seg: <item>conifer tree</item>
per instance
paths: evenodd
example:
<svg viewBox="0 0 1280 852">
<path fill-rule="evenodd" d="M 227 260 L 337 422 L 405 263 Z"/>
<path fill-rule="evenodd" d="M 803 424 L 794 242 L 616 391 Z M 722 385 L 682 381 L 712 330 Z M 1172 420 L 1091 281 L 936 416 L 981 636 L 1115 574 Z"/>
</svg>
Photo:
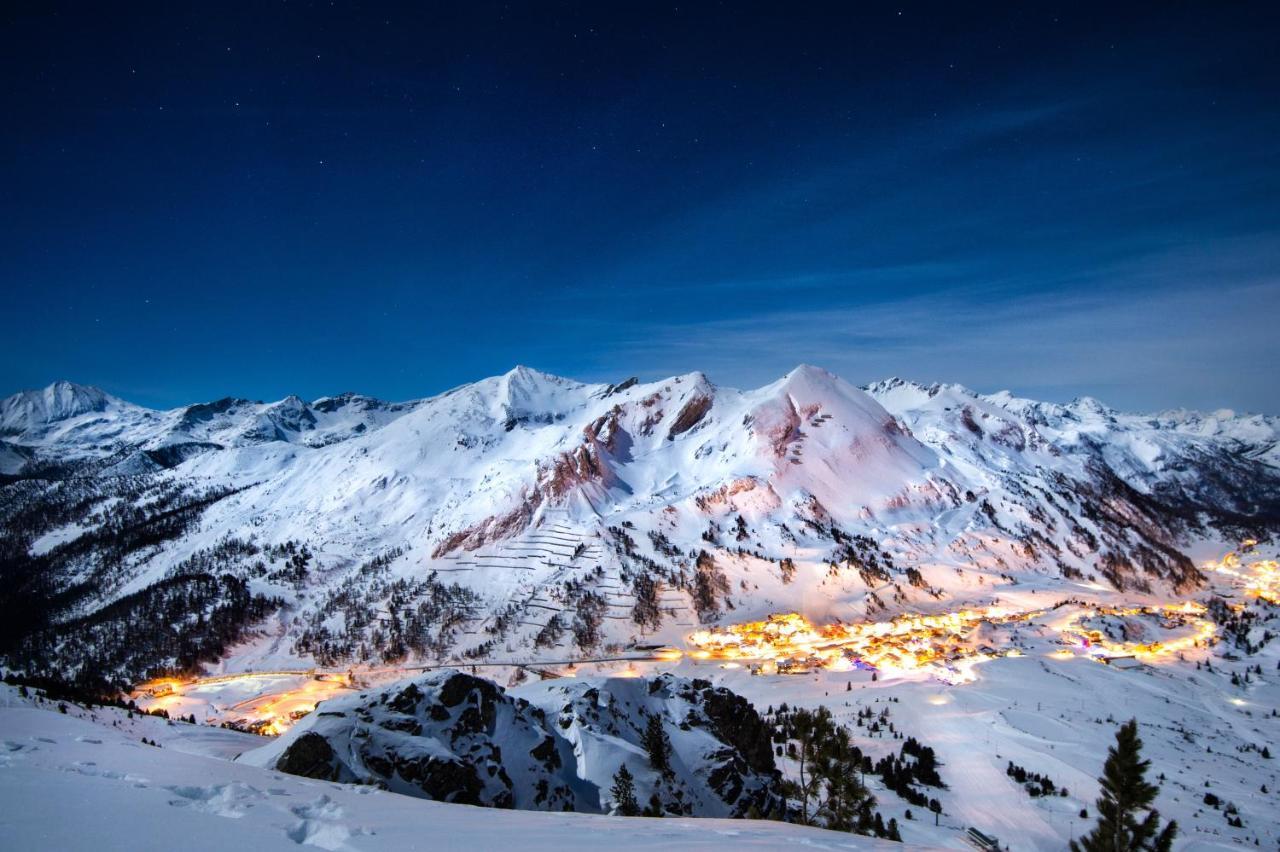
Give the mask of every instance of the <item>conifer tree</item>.
<svg viewBox="0 0 1280 852">
<path fill-rule="evenodd" d="M 794 792 L 800 800 L 800 822 L 806 825 L 810 824 L 811 817 L 810 802 L 815 793 L 816 782 L 810 768 L 812 756 L 815 750 L 814 743 L 818 735 L 817 729 L 819 722 L 819 715 L 799 708 L 791 717 L 789 736 L 798 741 L 798 748 L 792 753 L 788 743 L 789 754 L 798 760 L 798 779 Z"/>
<path fill-rule="evenodd" d="M 648 716 L 643 737 L 643 744 L 647 753 L 652 767 L 665 775 L 671 773 L 670 758 L 672 748 L 671 743 L 659 714 L 653 713 Z"/>
<path fill-rule="evenodd" d="M 637 816 L 641 813 L 635 794 L 634 778 L 623 763 L 613 777 L 611 793 L 614 803 L 614 813 L 623 816 Z"/>
<path fill-rule="evenodd" d="M 800 821 L 804 824 L 819 824 L 831 830 L 852 831 L 869 829 L 875 800 L 859 779 L 859 754 L 846 729 L 837 724 L 827 708 L 820 707 L 813 711 L 798 709 L 789 717 L 789 735 L 799 743 L 794 755 L 798 763 L 798 782 L 789 782 L 790 794 L 799 799 L 801 804 Z"/>
<path fill-rule="evenodd" d="M 832 721 L 813 760 L 814 774 L 820 780 L 818 811 L 828 829 L 847 831 L 865 830 L 875 801 L 859 779 L 857 755 L 848 731 Z"/>
<path fill-rule="evenodd" d="M 1145 780 L 1150 761 L 1141 759 L 1142 741 L 1139 736 L 1136 719 L 1132 719 L 1117 730 L 1115 744 L 1109 750 L 1101 778 L 1102 794 L 1096 802 L 1099 818 L 1094 830 L 1078 842 L 1072 841 L 1071 852 L 1169 852 L 1177 830 L 1176 822 L 1170 821 L 1161 831 L 1159 813 L 1151 807 L 1159 788 Z M 1138 818 L 1142 811 L 1148 812 L 1140 823 Z"/>
</svg>

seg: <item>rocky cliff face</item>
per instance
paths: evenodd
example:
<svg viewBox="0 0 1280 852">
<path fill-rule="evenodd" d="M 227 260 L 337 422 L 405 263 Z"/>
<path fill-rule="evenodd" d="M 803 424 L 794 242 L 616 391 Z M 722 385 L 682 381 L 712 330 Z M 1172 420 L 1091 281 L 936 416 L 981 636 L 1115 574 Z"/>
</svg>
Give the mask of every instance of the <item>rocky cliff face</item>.
<svg viewBox="0 0 1280 852">
<path fill-rule="evenodd" d="M 752 809 L 766 814 L 782 806 L 766 726 L 744 698 L 706 683 L 664 676 L 652 680 L 618 679 L 557 683 L 506 691 L 485 680 L 447 669 L 383 689 L 329 701 L 278 741 L 241 759 L 312 778 L 377 784 L 393 791 L 441 801 L 505 808 L 545 810 L 608 811 L 611 777 L 625 764 L 636 778 L 637 796 L 644 803 L 654 797 L 666 813 L 705 816 L 742 816 Z M 642 743 L 654 717 L 659 720 L 673 747 L 668 767 L 654 767 Z"/>
<path fill-rule="evenodd" d="M 496 807 L 544 810 L 573 810 L 577 801 L 563 770 L 571 754 L 547 727 L 544 713 L 523 700 L 510 697 L 491 682 L 454 671 L 444 671 L 357 697 L 327 702 L 297 734 L 287 737 L 272 765 L 284 772 L 337 781 L 375 783 L 393 791 L 440 801 Z"/>
</svg>

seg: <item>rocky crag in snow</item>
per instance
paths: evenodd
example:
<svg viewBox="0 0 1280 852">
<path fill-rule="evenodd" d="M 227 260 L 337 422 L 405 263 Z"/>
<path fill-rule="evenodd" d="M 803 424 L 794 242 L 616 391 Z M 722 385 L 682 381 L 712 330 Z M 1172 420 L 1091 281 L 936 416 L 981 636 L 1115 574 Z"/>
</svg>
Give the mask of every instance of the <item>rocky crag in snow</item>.
<svg viewBox="0 0 1280 852">
<path fill-rule="evenodd" d="M 716 817 L 742 817 L 750 813 L 783 813 L 768 727 L 744 699 L 723 688 L 666 675 L 653 679 L 611 679 L 530 686 L 507 692 L 487 680 L 446 669 L 383 689 L 328 701 L 279 740 L 242 758 L 247 762 L 303 776 L 345 782 L 373 783 L 395 792 L 447 802 L 529 810 L 601 812 L 613 807 L 608 795 L 613 774 L 624 764 L 636 779 L 637 799 L 658 802 L 663 813 Z M 667 767 L 655 767 L 643 744 L 651 719 L 658 719 L 672 747 Z"/>
<path fill-rule="evenodd" d="M 753 392 L 719 388 L 698 372 L 658 382 L 588 385 L 522 368 L 424 400 L 392 404 L 356 395 L 262 403 L 231 398 L 163 412 L 138 407 L 91 388 L 61 383 L 0 402 L 0 449 L 4 643 L 10 664 L 22 670 L 129 682 L 160 666 L 191 668 L 257 636 L 241 659 L 342 665 L 406 659 L 566 659 L 610 646 L 675 641 L 700 624 L 794 609 L 817 621 L 889 614 L 986 596 L 1019 580 L 1094 582 L 1130 591 L 1192 591 L 1202 580 L 1186 551 L 1200 543 L 1270 535 L 1280 521 L 1280 454 L 1275 417 L 1183 412 L 1129 416 L 1087 399 L 1060 405 L 891 380 L 861 390 L 817 368 L 803 367 Z M 184 623 L 178 635 L 144 625 Z"/>
</svg>

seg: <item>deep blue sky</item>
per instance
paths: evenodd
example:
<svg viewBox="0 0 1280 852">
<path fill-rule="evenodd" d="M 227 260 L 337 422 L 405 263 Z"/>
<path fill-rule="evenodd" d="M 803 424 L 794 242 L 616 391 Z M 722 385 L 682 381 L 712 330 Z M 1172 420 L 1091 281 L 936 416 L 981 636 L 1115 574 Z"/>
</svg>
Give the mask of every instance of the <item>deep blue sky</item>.
<svg viewBox="0 0 1280 852">
<path fill-rule="evenodd" d="M 1061 400 L 1088 393 L 1122 408 L 1224 407 L 1280 413 L 1280 28 L 1275 4 L 992 4 L 549 4 L 396 6 L 261 2 L 138 6 L 6 4 L 0 15 L 0 280 L 6 317 L 0 337 L 0 391 L 72 378 L 150 405 L 171 405 L 231 394 L 265 399 L 356 390 L 394 399 L 422 396 L 523 363 L 589 381 L 702 370 L 723 385 L 755 386 L 810 361 L 860 383 L 893 374 Z"/>
</svg>

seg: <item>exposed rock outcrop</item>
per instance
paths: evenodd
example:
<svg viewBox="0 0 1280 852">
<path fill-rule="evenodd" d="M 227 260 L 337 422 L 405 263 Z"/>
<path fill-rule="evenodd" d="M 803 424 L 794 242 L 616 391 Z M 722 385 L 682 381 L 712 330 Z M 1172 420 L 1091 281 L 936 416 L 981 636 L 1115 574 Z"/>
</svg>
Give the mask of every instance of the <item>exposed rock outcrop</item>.
<svg viewBox="0 0 1280 852">
<path fill-rule="evenodd" d="M 652 679 L 563 680 L 506 691 L 490 682 L 449 669 L 381 689 L 330 701 L 274 744 L 244 757 L 245 761 L 312 778 L 376 784 L 394 791 L 440 801 L 505 808 L 592 811 L 609 810 L 609 783 L 620 765 L 626 764 L 636 779 L 637 795 L 646 801 L 655 795 L 667 813 L 718 817 L 777 812 L 783 806 L 767 727 L 750 704 L 738 695 L 704 681 L 665 675 Z M 659 719 L 673 746 L 668 767 L 654 767 L 644 748 L 645 732 L 652 718 Z"/>
<path fill-rule="evenodd" d="M 667 439 L 671 440 L 697 426 L 711 409 L 714 401 L 710 395 L 699 393 L 694 395 L 681 407 L 668 431 Z"/>
</svg>

